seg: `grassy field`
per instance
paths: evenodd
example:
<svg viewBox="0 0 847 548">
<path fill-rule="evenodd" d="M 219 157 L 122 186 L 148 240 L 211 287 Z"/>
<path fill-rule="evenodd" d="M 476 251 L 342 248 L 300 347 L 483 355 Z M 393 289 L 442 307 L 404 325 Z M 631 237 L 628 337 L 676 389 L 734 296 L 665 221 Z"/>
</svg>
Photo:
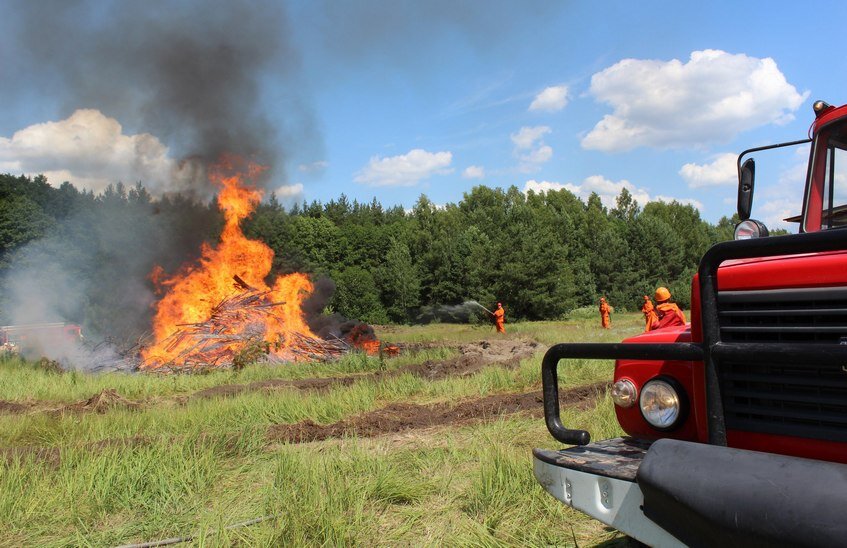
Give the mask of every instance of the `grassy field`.
<svg viewBox="0 0 847 548">
<path fill-rule="evenodd" d="M 538 341 L 535 353 L 514 366 L 492 363 L 471 375 L 429 379 L 405 372 L 407 367 L 426 362 L 437 363 L 456 359 L 459 344 L 498 339 L 490 326 L 459 325 L 385 326 L 377 329 L 380 339 L 411 344 L 398 358 L 384 359 L 354 354 L 332 363 L 279 366 L 255 365 L 238 372 L 172 376 L 114 374 L 54 373 L 17 360 L 0 361 L 0 545 L 107 546 L 192 535 L 194 545 L 499 545 L 592 545 L 617 542 L 618 534 L 560 504 L 537 485 L 532 474 L 531 448 L 555 446 L 536 410 L 488 415 L 484 420 L 461 420 L 437 426 L 408 426 L 379 435 L 357 435 L 355 429 L 343 429 L 358 417 L 411 405 L 422 411 L 540 390 L 540 361 L 547 344 L 572 341 L 616 342 L 641 331 L 641 314 L 615 315 L 612 330 L 599 330 L 597 316 L 585 314 L 570 321 L 507 324 L 506 341 Z M 591 431 L 595 439 L 620 435 L 609 396 L 604 392 L 594 397 L 596 404 L 563 408 L 563 420 Z M 611 379 L 611 362 L 575 361 L 562 367 L 562 390 Z M 275 427 L 337 425 L 341 434 L 310 442 L 286 441 L 269 434 Z M 347 379 L 320 390 L 304 390 L 286 382 L 307 378 Z M 274 517 L 249 526 L 227 529 L 229 525 L 264 516 Z M 101 406 L 85 401 L 98 394 L 109 396 Z"/>
</svg>

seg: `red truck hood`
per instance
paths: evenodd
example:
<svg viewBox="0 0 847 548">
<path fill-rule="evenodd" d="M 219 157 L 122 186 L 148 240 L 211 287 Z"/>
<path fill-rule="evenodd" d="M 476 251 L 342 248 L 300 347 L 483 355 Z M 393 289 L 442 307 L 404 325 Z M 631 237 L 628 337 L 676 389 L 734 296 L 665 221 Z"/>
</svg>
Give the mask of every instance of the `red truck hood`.
<svg viewBox="0 0 847 548">
<path fill-rule="evenodd" d="M 836 252 L 816 253 L 725 261 L 719 270 L 718 285 L 721 290 L 777 289 L 795 287 L 826 287 L 847 285 L 847 251 L 834 251 Z"/>
<path fill-rule="evenodd" d="M 718 290 L 760 290 L 794 288 L 847 286 L 847 251 L 835 251 L 833 252 L 813 253 L 726 261 L 720 267 L 718 274 Z M 692 286 L 691 333 L 694 341 L 702 341 L 700 325 L 699 292 L 698 277 L 695 275 Z"/>
</svg>

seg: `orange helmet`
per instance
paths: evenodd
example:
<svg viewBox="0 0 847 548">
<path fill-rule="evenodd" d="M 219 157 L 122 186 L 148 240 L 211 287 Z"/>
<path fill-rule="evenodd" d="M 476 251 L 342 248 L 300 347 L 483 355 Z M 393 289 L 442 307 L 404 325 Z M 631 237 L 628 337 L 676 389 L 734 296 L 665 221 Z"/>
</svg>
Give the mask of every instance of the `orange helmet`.
<svg viewBox="0 0 847 548">
<path fill-rule="evenodd" d="M 600 301 L 605 302 L 605 297 L 600 297 Z"/>
<path fill-rule="evenodd" d="M 647 301 L 649 300 L 649 296 L 645 295 L 644 294 L 643 298 L 646 302 Z"/>
<path fill-rule="evenodd" d="M 665 287 L 659 287 L 656 291 L 654 297 L 656 301 L 661 302 L 669 300 L 671 297 L 669 290 Z"/>
</svg>

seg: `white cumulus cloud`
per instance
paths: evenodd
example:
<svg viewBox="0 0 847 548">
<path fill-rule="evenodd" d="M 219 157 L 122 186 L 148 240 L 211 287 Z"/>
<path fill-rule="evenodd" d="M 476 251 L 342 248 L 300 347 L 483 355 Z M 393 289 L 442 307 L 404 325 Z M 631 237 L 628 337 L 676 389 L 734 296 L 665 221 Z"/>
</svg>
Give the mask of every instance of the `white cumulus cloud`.
<svg viewBox="0 0 847 548">
<path fill-rule="evenodd" d="M 677 202 L 684 205 L 690 205 L 697 209 L 701 211 L 703 210 L 703 204 L 698 200 L 691 198 L 681 198 L 673 197 L 662 195 L 656 195 L 650 201 L 666 202 L 665 203 Z"/>
<path fill-rule="evenodd" d="M 702 145 L 706 143 L 729 141 L 740 132 L 768 124 L 783 124 L 793 119 L 793 114 L 808 96 L 809 92 L 800 93 L 788 82 L 772 58 L 759 58 L 716 50 L 693 51 L 685 64 L 676 58 L 670 61 L 625 59 L 591 77 L 590 95 L 613 108 L 613 113 L 605 116 L 582 140 L 582 147 L 612 152 L 628 150 L 642 146 L 659 148 Z"/>
<path fill-rule="evenodd" d="M 147 133 L 126 136 L 120 123 L 95 109 L 80 109 L 64 120 L 31 125 L 14 133 L 10 138 L 0 137 L 0 171 L 29 175 L 44 174 L 50 183 L 57 186 L 66 180 L 78 187 L 98 192 L 111 183 L 123 182 L 130 185 L 140 181 L 152 193 L 180 189 L 205 177 L 202 168 L 189 162 L 179 162 L 169 156 L 168 148 L 155 137 Z"/>
<path fill-rule="evenodd" d="M 517 156 L 520 162 L 518 169 L 524 173 L 531 173 L 539 170 L 541 164 L 545 163 L 551 159 L 553 154 L 553 148 L 544 143 L 544 136 L 551 132 L 551 128 L 547 126 L 538 126 L 530 127 L 524 126 L 518 132 L 510 135 L 511 140 L 515 146 L 515 156 Z"/>
<path fill-rule="evenodd" d="M 466 168 L 462 173 L 462 177 L 466 179 L 481 179 L 485 177 L 485 171 L 484 167 L 480 166 L 473 165 Z"/>
<path fill-rule="evenodd" d="M 420 181 L 435 175 L 442 175 L 451 173 L 452 152 L 445 151 L 432 153 L 421 149 L 413 149 L 406 154 L 389 157 L 374 156 L 364 168 L 355 174 L 354 181 L 372 186 L 413 186 Z"/>
<path fill-rule="evenodd" d="M 276 188 L 273 191 L 277 198 L 291 200 L 299 199 L 303 195 L 304 187 L 303 183 L 294 183 L 296 184 L 283 185 Z"/>
<path fill-rule="evenodd" d="M 574 189 L 578 189 L 575 185 L 568 183 L 565 184 L 543 180 L 544 181 L 536 181 L 534 178 L 525 182 L 523 190 L 524 194 L 530 191 L 537 193 L 544 193 L 548 191 L 556 191 L 564 189 L 574 192 Z"/>
<path fill-rule="evenodd" d="M 527 126 L 521 128 L 518 132 L 510 135 L 512 141 L 517 149 L 529 149 L 536 145 L 535 144 L 543 139 L 544 135 L 551 132 L 551 127 L 545 126 L 525 127 Z"/>
<path fill-rule="evenodd" d="M 560 85 L 546 88 L 535 97 L 529 107 L 529 111 L 558 111 L 563 109 L 568 103 L 568 87 L 564 85 Z"/>
<path fill-rule="evenodd" d="M 587 200 L 592 193 L 596 193 L 605 207 L 610 208 L 615 207 L 617 198 L 623 189 L 627 190 L 642 208 L 647 203 L 652 201 L 677 202 L 692 205 L 698 209 L 702 209 L 702 204 L 696 200 L 675 198 L 663 196 L 651 196 L 647 190 L 636 186 L 627 180 L 613 181 L 599 175 L 586 177 L 581 184 L 550 182 L 552 181 L 537 181 L 533 179 L 525 182 L 523 189 L 524 194 L 530 191 L 541 193 L 553 190 L 567 190 L 583 200 Z"/>
<path fill-rule="evenodd" d="M 737 184 L 737 155 L 732 153 L 724 153 L 716 156 L 712 162 L 704 165 L 700 165 L 693 163 L 687 163 L 680 169 L 679 174 L 687 183 L 690 188 L 695 188 Z"/>
<path fill-rule="evenodd" d="M 547 145 L 542 145 L 526 154 L 521 156 L 522 163 L 531 165 L 535 165 L 545 163 L 551 159 L 553 154 L 553 148 Z"/>
</svg>

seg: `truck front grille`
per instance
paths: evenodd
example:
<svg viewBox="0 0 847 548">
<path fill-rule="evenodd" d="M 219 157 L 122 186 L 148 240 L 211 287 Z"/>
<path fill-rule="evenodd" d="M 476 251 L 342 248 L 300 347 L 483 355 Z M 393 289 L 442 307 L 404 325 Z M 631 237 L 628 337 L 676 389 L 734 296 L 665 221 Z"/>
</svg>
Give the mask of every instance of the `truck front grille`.
<svg viewBox="0 0 847 548">
<path fill-rule="evenodd" d="M 811 362 L 787 365 L 775 364 L 756 364 L 721 360 L 718 368 L 727 429 L 841 441 L 847 441 L 847 362 L 842 366 L 824 366 Z M 718 293 L 718 302 L 721 340 L 726 342 L 789 343 L 820 343 L 847 344 L 847 288 L 829 288 L 786 289 L 763 291 L 727 291 Z"/>
<path fill-rule="evenodd" d="M 728 342 L 770 342 L 815 343 L 830 342 L 838 344 L 842 338 L 847 338 L 847 288 L 827 288 L 786 289 L 762 291 L 725 291 L 718 294 L 721 340 Z"/>
</svg>

